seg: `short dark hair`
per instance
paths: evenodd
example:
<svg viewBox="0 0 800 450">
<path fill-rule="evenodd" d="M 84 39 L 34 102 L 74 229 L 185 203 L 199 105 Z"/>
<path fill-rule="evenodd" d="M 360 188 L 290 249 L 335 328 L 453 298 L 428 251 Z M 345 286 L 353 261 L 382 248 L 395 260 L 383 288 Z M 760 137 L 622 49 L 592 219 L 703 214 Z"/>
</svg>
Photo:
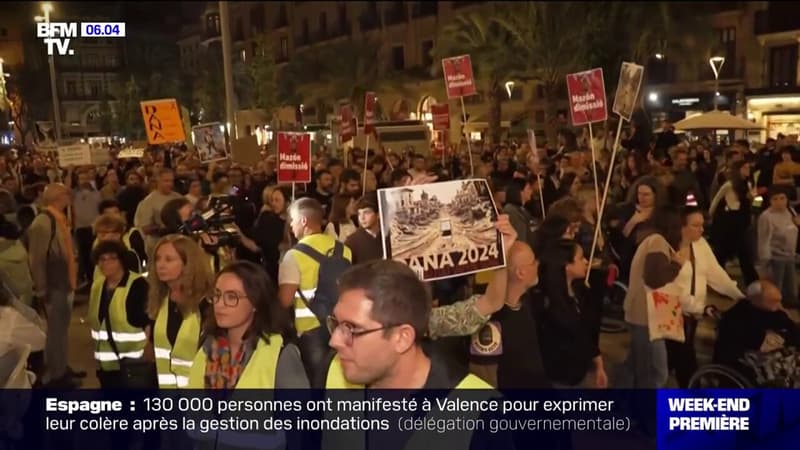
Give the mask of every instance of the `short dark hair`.
<svg viewBox="0 0 800 450">
<path fill-rule="evenodd" d="M 6 220 L 4 216 L 0 215 L 0 237 L 9 240 L 16 240 L 20 238 L 21 234 L 18 226 L 14 223 Z"/>
<path fill-rule="evenodd" d="M 335 158 L 329 161 L 327 165 L 328 169 L 329 169 L 334 166 L 343 166 L 343 164 L 342 160 Z"/>
<path fill-rule="evenodd" d="M 526 187 L 528 185 L 528 181 L 523 179 L 515 178 L 510 181 L 505 187 L 505 195 L 506 193 L 505 203 L 518 206 L 522 206 L 522 192 Z"/>
<path fill-rule="evenodd" d="M 378 211 L 378 201 L 376 192 L 370 192 L 361 197 L 358 201 L 356 206 L 358 210 L 363 209 L 371 209 L 377 213 Z"/>
<path fill-rule="evenodd" d="M 216 171 L 212 176 L 212 182 L 215 184 L 219 182 L 219 180 L 223 179 L 224 178 L 229 179 L 229 177 L 227 173 L 220 171 Z"/>
<path fill-rule="evenodd" d="M 361 182 L 361 176 L 356 170 L 352 169 L 345 169 L 342 173 L 340 179 L 340 184 L 345 184 L 351 181 L 356 181 Z"/>
<path fill-rule="evenodd" d="M 765 198 L 769 203 L 774 196 L 783 194 L 787 196 L 788 199 L 791 195 L 791 189 L 786 185 L 774 184 L 768 188 L 766 198 Z"/>
<path fill-rule="evenodd" d="M 96 265 L 101 257 L 108 254 L 114 254 L 124 266 L 124 257 L 129 251 L 122 242 L 116 241 L 100 241 L 93 249 L 91 254 L 92 262 Z"/>
<path fill-rule="evenodd" d="M 330 175 L 331 173 L 329 170 L 325 169 L 321 169 L 315 172 L 315 180 L 319 180 L 322 176 L 327 174 Z"/>
<path fill-rule="evenodd" d="M 120 205 L 118 201 L 113 199 L 108 199 L 100 202 L 98 206 L 98 213 L 102 215 L 106 209 L 115 208 L 120 209 Z"/>
<path fill-rule="evenodd" d="M 431 296 L 424 284 L 407 265 L 393 260 L 376 260 L 354 266 L 346 271 L 339 279 L 339 293 L 359 289 L 365 290 L 366 297 L 373 302 L 370 315 L 372 319 L 378 322 L 383 326 L 392 326 L 408 324 L 415 330 L 417 342 L 421 341 L 428 331 L 428 324 L 432 307 Z M 391 330 L 385 330 L 387 335 Z"/>
<path fill-rule="evenodd" d="M 705 211 L 698 206 L 690 205 L 680 208 L 681 221 L 683 225 L 687 224 L 688 217 L 694 214 L 702 214 L 705 218 Z"/>
<path fill-rule="evenodd" d="M 671 205 L 665 205 L 658 208 L 654 209 L 650 218 L 647 222 L 647 228 L 654 231 L 659 234 L 671 245 L 673 249 L 677 249 L 680 245 L 682 237 L 681 234 L 681 228 L 683 224 L 681 213 L 678 207 Z"/>
<path fill-rule="evenodd" d="M 406 169 L 396 168 L 391 173 L 391 184 L 393 185 L 399 182 L 404 178 L 408 177 L 412 177 Z"/>
<path fill-rule="evenodd" d="M 284 309 L 280 307 L 275 283 L 261 266 L 249 261 L 235 261 L 225 266 L 217 275 L 216 280 L 224 274 L 232 274 L 241 280 L 244 291 L 254 308 L 254 316 L 251 324 L 244 334 L 244 340 L 252 345 L 256 345 L 259 339 L 269 342 L 268 338 L 269 334 L 280 334 L 288 330 L 289 320 L 288 316 Z M 219 336 L 221 332 L 212 313 L 205 321 L 203 333 L 207 336 Z"/>
</svg>

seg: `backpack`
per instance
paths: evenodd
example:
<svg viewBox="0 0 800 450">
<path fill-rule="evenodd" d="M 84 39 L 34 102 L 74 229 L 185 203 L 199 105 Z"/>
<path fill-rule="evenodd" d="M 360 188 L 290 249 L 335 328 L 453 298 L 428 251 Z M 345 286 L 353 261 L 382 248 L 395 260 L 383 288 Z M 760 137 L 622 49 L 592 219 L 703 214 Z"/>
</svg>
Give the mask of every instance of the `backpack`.
<svg viewBox="0 0 800 450">
<path fill-rule="evenodd" d="M 350 268 L 351 264 L 344 256 L 344 245 L 336 240 L 333 248 L 324 255 L 308 245 L 300 243 L 296 244 L 293 248 L 316 261 L 319 265 L 317 288 L 313 299 L 307 299 L 298 288 L 298 293 L 305 304 L 315 315 L 322 325 L 326 322 L 327 317 L 331 315 L 338 298 L 338 292 L 337 281 L 340 275 Z"/>
</svg>

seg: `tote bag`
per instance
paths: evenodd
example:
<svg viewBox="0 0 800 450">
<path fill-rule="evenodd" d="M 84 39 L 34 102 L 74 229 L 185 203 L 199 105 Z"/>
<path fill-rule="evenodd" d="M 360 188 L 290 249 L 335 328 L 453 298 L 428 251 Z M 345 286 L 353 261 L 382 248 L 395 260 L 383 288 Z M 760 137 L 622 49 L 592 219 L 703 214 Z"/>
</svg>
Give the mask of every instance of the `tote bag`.
<svg viewBox="0 0 800 450">
<path fill-rule="evenodd" d="M 661 288 L 653 290 L 645 287 L 646 294 L 648 321 L 650 342 L 660 339 L 667 339 L 683 343 L 685 340 L 683 312 L 681 306 L 681 297 L 679 288 L 670 282 Z"/>
</svg>

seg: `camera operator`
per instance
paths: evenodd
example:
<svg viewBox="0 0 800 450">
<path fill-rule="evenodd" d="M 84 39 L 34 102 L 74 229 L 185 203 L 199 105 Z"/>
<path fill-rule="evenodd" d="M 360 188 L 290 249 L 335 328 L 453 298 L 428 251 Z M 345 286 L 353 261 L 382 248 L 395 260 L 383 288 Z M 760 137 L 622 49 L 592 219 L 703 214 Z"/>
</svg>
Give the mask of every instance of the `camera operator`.
<svg viewBox="0 0 800 450">
<path fill-rule="evenodd" d="M 220 197 L 211 200 L 209 210 L 196 213 L 188 199 L 182 197 L 168 201 L 162 210 L 161 219 L 164 226 L 159 232 L 162 237 L 171 234 L 182 234 L 193 237 L 200 243 L 205 252 L 211 257 L 212 268 L 217 271 L 229 262 L 235 259 L 235 248 L 239 243 L 249 249 L 258 249 L 257 245 L 251 240 L 242 234 L 238 227 L 233 221 L 233 214 L 227 197 Z"/>
</svg>

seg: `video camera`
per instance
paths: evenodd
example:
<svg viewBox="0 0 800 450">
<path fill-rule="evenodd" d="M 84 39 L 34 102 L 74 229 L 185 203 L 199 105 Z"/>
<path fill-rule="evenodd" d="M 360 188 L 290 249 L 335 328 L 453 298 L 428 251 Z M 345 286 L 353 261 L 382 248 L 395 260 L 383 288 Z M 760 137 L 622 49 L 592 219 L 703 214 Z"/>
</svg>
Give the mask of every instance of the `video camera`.
<svg viewBox="0 0 800 450">
<path fill-rule="evenodd" d="M 190 219 L 183 223 L 179 229 L 180 233 L 191 236 L 198 236 L 204 233 L 212 237 L 216 238 L 217 242 L 212 247 L 232 247 L 238 245 L 240 241 L 239 231 L 235 224 L 235 214 L 233 202 L 233 197 L 227 196 L 216 196 L 209 199 L 208 208 L 201 213 L 193 215 Z M 210 247 L 205 242 L 203 246 Z"/>
</svg>

